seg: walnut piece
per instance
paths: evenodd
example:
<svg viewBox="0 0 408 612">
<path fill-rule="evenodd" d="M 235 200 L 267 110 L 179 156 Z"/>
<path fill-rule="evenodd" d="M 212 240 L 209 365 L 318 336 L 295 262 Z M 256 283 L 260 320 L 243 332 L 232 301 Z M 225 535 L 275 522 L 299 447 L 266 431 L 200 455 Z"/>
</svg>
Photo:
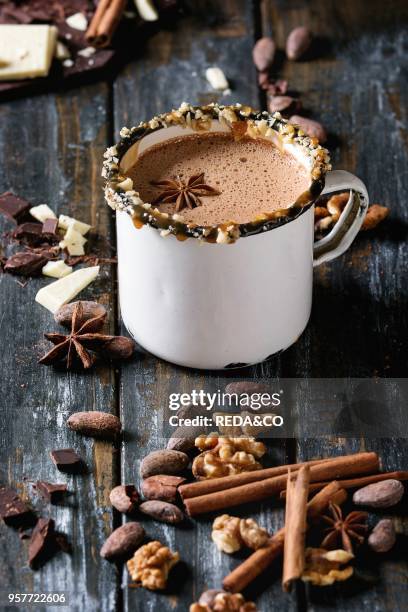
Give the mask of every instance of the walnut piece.
<svg viewBox="0 0 408 612">
<path fill-rule="evenodd" d="M 305 553 L 305 568 L 301 578 L 305 582 L 310 582 L 314 585 L 319 586 L 326 586 L 331 585 L 337 581 L 344 581 L 351 577 L 353 573 L 353 569 L 350 565 L 340 570 L 340 567 L 355 557 L 352 554 L 340 549 L 328 551 L 320 548 L 306 548 Z"/>
<path fill-rule="evenodd" d="M 378 204 L 374 204 L 368 207 L 367 213 L 362 225 L 362 230 L 369 230 L 373 229 L 382 221 L 388 216 L 389 210 L 387 207 Z"/>
<path fill-rule="evenodd" d="M 247 547 L 251 549 L 256 550 L 266 545 L 270 537 L 267 531 L 259 526 L 259 524 L 254 520 L 250 518 L 246 519 L 241 519 L 239 527 L 241 537 L 244 543 Z"/>
<path fill-rule="evenodd" d="M 193 475 L 198 479 L 203 479 L 220 477 L 250 471 L 261 469 L 262 465 L 257 461 L 266 451 L 265 445 L 261 442 L 256 441 L 253 437 L 218 437 L 215 433 L 208 436 L 201 436 L 196 439 L 195 444 L 197 448 L 204 451 L 194 459 L 192 467 Z"/>
<path fill-rule="evenodd" d="M 191 604 L 189 612 L 256 612 L 256 606 L 254 602 L 246 602 L 243 596 L 239 593 L 234 594 L 221 591 L 216 593 L 214 597 L 209 598 L 203 598 L 204 593 L 200 598 L 199 602 Z"/>
<path fill-rule="evenodd" d="M 138 549 L 133 556 L 127 563 L 127 567 L 132 579 L 143 587 L 152 590 L 163 590 L 166 586 L 167 580 L 170 569 L 179 561 L 179 555 L 177 552 L 173 553 L 169 548 L 158 541 L 152 541 Z"/>
<path fill-rule="evenodd" d="M 242 519 L 225 514 L 216 518 L 213 523 L 212 530 L 212 539 L 219 550 L 230 554 L 239 550 L 244 546 L 256 550 L 266 544 L 270 537 L 267 531 L 260 527 L 256 521 L 252 519 Z"/>
</svg>

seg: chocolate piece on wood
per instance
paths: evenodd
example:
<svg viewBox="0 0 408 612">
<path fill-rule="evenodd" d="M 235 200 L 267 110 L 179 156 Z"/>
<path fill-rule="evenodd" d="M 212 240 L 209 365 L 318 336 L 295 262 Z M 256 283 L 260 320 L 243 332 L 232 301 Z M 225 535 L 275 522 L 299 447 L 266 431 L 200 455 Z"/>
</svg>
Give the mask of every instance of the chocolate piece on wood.
<svg viewBox="0 0 408 612">
<path fill-rule="evenodd" d="M 5 192 L 0 195 L 0 212 L 11 220 L 17 222 L 23 218 L 28 212 L 32 205 L 26 200 L 16 195 L 11 192 Z"/>
<path fill-rule="evenodd" d="M 50 456 L 57 469 L 63 472 L 77 473 L 82 472 L 85 466 L 81 458 L 77 454 L 73 449 L 69 448 L 67 449 L 57 449 L 50 451 Z"/>
<path fill-rule="evenodd" d="M 28 560 L 29 566 L 33 569 L 38 569 L 55 553 L 58 548 L 55 536 L 54 525 L 54 519 L 48 519 L 40 518 L 33 530 L 28 547 Z"/>
<path fill-rule="evenodd" d="M 49 259 L 45 256 L 43 254 L 31 252 L 20 252 L 9 257 L 4 264 L 4 271 L 16 275 L 20 275 L 30 277 L 40 275 L 43 268 Z"/>
<path fill-rule="evenodd" d="M 16 227 L 12 234 L 12 238 L 22 243 L 26 244 L 30 246 L 37 246 L 46 240 L 42 233 L 42 227 L 41 223 L 31 222 L 26 222 Z"/>
<path fill-rule="evenodd" d="M 16 528 L 31 526 L 35 521 L 35 515 L 26 503 L 22 501 L 18 494 L 12 489 L 5 487 L 0 487 L 0 516 L 7 525 Z"/>
<path fill-rule="evenodd" d="M 62 499 L 67 491 L 67 485 L 62 483 L 58 484 L 55 484 L 44 481 L 37 481 L 35 486 L 37 490 L 43 498 L 51 503 L 54 503 Z"/>
<path fill-rule="evenodd" d="M 57 239 L 58 237 L 58 219 L 54 219 L 50 218 L 45 220 L 42 226 L 42 230 L 43 238 L 46 239 Z"/>
</svg>

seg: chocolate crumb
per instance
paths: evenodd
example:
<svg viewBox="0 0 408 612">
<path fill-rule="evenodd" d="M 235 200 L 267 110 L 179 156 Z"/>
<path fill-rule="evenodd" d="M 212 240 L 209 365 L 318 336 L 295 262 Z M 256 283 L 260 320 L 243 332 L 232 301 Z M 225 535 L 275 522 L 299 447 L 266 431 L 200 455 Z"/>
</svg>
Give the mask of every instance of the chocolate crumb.
<svg viewBox="0 0 408 612">
<path fill-rule="evenodd" d="M 11 192 L 4 192 L 0 197 L 0 212 L 11 220 L 17 222 L 21 220 L 28 212 L 32 205 L 26 200 L 16 195 Z"/>
<path fill-rule="evenodd" d="M 50 451 L 50 456 L 57 469 L 63 472 L 78 473 L 84 470 L 84 464 L 82 460 L 73 449 L 67 448 L 69 449 L 58 449 Z"/>
<path fill-rule="evenodd" d="M 28 527 L 34 524 L 35 520 L 35 516 L 33 512 L 26 503 L 22 501 L 18 494 L 12 489 L 5 487 L 0 487 L 0 516 L 7 525 L 15 528 Z"/>
<path fill-rule="evenodd" d="M 67 484 L 53 484 L 48 482 L 42 481 L 37 481 L 35 486 L 37 490 L 43 498 L 51 503 L 54 503 L 61 500 L 64 495 L 67 491 Z"/>
</svg>

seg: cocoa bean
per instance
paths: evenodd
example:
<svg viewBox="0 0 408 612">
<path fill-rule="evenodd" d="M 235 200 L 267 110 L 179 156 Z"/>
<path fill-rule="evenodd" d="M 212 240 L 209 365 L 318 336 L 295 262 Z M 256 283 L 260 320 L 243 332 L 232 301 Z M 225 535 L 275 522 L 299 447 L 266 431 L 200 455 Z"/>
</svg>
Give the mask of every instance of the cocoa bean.
<svg viewBox="0 0 408 612">
<path fill-rule="evenodd" d="M 117 560 L 127 560 L 132 556 L 135 551 L 141 544 L 145 536 L 145 532 L 142 526 L 137 522 L 129 522 L 114 530 L 101 548 L 100 556 L 110 561 Z"/>
<path fill-rule="evenodd" d="M 119 512 L 126 513 L 133 513 L 140 501 L 139 495 L 136 489 L 133 485 L 120 485 L 113 488 L 109 496 L 112 506 L 116 508 Z"/>
<path fill-rule="evenodd" d="M 102 355 L 111 359 L 126 359 L 132 356 L 136 346 L 134 340 L 130 338 L 121 336 L 111 336 L 104 342 L 100 350 L 101 350 Z"/>
<path fill-rule="evenodd" d="M 254 45 L 252 54 L 254 63 L 257 69 L 261 72 L 268 70 L 271 66 L 273 62 L 275 55 L 276 49 L 276 45 L 274 41 L 269 37 L 263 37 L 258 40 Z"/>
<path fill-rule="evenodd" d="M 322 125 L 318 122 L 314 120 L 302 117 L 298 115 L 294 115 L 290 117 L 289 122 L 298 126 L 304 131 L 306 135 L 312 138 L 317 138 L 320 143 L 324 143 L 327 139 L 327 135 L 326 131 Z"/>
<path fill-rule="evenodd" d="M 154 475 L 142 481 L 141 488 L 143 495 L 147 500 L 160 500 L 170 502 L 176 501 L 177 495 L 177 489 L 186 479 L 178 476 L 162 475 Z"/>
<path fill-rule="evenodd" d="M 393 522 L 391 519 L 381 519 L 375 526 L 368 539 L 368 544 L 373 551 L 378 552 L 388 552 L 394 546 L 396 539 L 396 534 Z"/>
<path fill-rule="evenodd" d="M 278 95 L 274 96 L 268 96 L 268 109 L 270 113 L 279 112 L 283 115 L 287 116 L 300 110 L 301 106 L 300 100 L 289 96 L 285 96 Z"/>
<path fill-rule="evenodd" d="M 103 305 L 93 301 L 81 301 L 83 312 L 80 322 L 80 325 L 90 319 L 101 316 L 106 317 L 107 311 Z M 77 302 L 71 302 L 73 303 L 66 304 L 60 307 L 55 314 L 54 318 L 56 322 L 66 327 L 70 327 L 71 325 L 73 311 Z"/>
<path fill-rule="evenodd" d="M 254 393 L 263 393 L 268 392 L 268 387 L 264 383 L 260 383 L 255 381 L 239 381 L 227 384 L 225 388 L 225 393 L 230 394 L 237 394 L 238 396 L 244 394 L 250 395 Z"/>
<path fill-rule="evenodd" d="M 353 496 L 353 502 L 357 505 L 369 506 L 375 508 L 387 508 L 396 505 L 401 499 L 404 493 L 404 486 L 400 481 L 393 479 L 389 479 L 368 485 L 356 491 Z"/>
<path fill-rule="evenodd" d="M 140 474 L 143 479 L 151 476 L 163 474 L 170 475 L 176 475 L 182 472 L 187 466 L 189 462 L 189 457 L 183 452 L 172 450 L 159 450 L 151 453 L 142 460 L 140 467 Z"/>
<path fill-rule="evenodd" d="M 143 513 L 159 521 L 171 524 L 176 524 L 182 522 L 184 519 L 184 514 L 178 507 L 173 504 L 167 502 L 154 500 L 144 502 L 139 506 L 139 510 Z"/>
<path fill-rule="evenodd" d="M 286 54 L 288 58 L 295 61 L 301 58 L 309 48 L 311 44 L 312 40 L 312 36 L 311 32 L 307 27 L 303 26 L 299 26 L 292 30 L 289 35 L 286 42 Z"/>
<path fill-rule="evenodd" d="M 99 411 L 85 411 L 83 412 L 77 412 L 73 414 L 68 418 L 67 423 L 68 427 L 80 434 L 97 438 L 112 439 L 116 437 L 121 432 L 121 422 L 117 416 L 107 413 Z"/>
</svg>

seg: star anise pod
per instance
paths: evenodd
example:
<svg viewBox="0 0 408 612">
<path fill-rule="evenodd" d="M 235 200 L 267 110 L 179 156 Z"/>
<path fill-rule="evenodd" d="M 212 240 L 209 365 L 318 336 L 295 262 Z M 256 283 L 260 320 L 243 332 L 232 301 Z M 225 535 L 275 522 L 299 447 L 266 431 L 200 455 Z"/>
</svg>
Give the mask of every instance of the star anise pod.
<svg viewBox="0 0 408 612">
<path fill-rule="evenodd" d="M 200 197 L 220 195 L 220 191 L 204 183 L 204 172 L 192 176 L 184 183 L 179 176 L 176 180 L 167 179 L 159 181 L 155 181 L 150 184 L 164 189 L 152 203 L 154 204 L 176 203 L 175 212 L 178 212 L 185 208 L 192 209 L 201 205 Z"/>
<path fill-rule="evenodd" d="M 38 361 L 45 365 L 52 365 L 61 361 L 65 360 L 67 369 L 71 369 L 76 361 L 80 361 L 84 369 L 89 369 L 94 363 L 96 359 L 95 353 L 99 353 L 110 358 L 129 358 L 134 350 L 135 344 L 133 340 L 120 336 L 112 336 L 98 333 L 103 327 L 105 319 L 105 313 L 84 321 L 83 305 L 79 300 L 75 305 L 72 316 L 71 330 L 68 335 L 56 333 L 45 333 L 45 337 L 55 345 L 50 351 Z"/>
<path fill-rule="evenodd" d="M 358 511 L 353 511 L 343 518 L 343 514 L 341 508 L 336 504 L 331 503 L 329 507 L 331 516 L 323 515 L 322 519 L 331 526 L 325 530 L 327 533 L 321 544 L 321 548 L 331 548 L 341 541 L 343 549 L 350 553 L 353 553 L 353 539 L 360 545 L 364 540 L 364 536 L 368 528 L 365 522 L 368 516 L 368 512 Z"/>
</svg>

